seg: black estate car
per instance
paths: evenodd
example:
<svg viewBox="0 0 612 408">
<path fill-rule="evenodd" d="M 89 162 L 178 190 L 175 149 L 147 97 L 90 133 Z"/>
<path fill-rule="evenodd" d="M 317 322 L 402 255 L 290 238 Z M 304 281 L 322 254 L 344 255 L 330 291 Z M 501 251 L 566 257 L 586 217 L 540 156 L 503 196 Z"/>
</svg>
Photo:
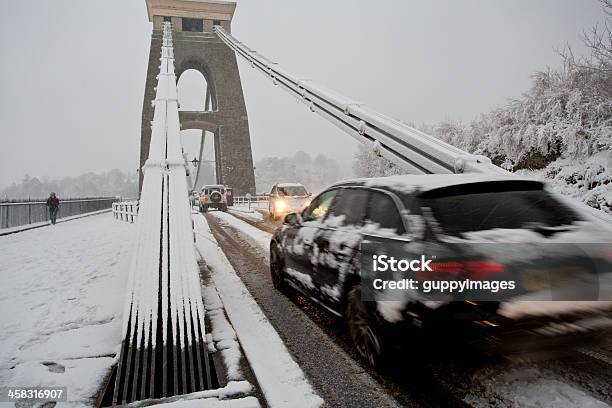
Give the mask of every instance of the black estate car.
<svg viewBox="0 0 612 408">
<path fill-rule="evenodd" d="M 490 176 L 471 174 L 449 175 L 408 175 L 346 181 L 334 185 L 321 193 L 300 213 L 287 214 L 283 225 L 273 235 L 270 246 L 270 265 L 273 284 L 279 290 L 297 290 L 345 320 L 358 352 L 372 364 L 377 363 L 390 343 L 387 339 L 397 327 L 419 330 L 444 326 L 446 330 L 461 324 L 501 336 L 508 324 L 534 311 L 521 309 L 516 299 L 528 299 L 531 294 L 550 288 L 549 275 L 552 271 L 563 271 L 564 279 L 585 278 L 586 286 L 570 294 L 570 300 L 589 300 L 595 309 L 610 308 L 612 302 L 600 302 L 602 291 L 609 290 L 599 282 L 597 273 L 612 271 L 610 267 L 612 236 L 608 227 L 599 225 L 578 207 L 546 189 L 542 182 L 510 176 Z M 382 244 L 382 248 L 398 248 L 411 260 L 437 253 L 428 268 L 410 275 L 421 281 L 449 276 L 458 281 L 484 281 L 495 279 L 515 282 L 516 289 L 478 300 L 479 293 L 467 291 L 460 294 L 429 296 L 422 292 L 401 290 L 392 293 L 392 297 L 369 298 L 364 292 L 362 267 L 367 245 L 371 240 Z M 571 314 L 574 302 L 564 302 L 564 308 L 556 315 Z M 544 302 L 535 308 L 545 315 Z M 589 250 L 578 244 L 589 243 Z"/>
</svg>

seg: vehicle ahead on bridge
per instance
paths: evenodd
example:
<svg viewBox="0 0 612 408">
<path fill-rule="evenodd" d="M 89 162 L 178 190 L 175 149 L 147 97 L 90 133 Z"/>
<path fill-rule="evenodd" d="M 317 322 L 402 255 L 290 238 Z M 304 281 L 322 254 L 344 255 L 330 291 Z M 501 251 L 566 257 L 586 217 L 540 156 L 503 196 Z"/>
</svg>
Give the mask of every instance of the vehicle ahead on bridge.
<svg viewBox="0 0 612 408">
<path fill-rule="evenodd" d="M 466 342 L 491 347 L 490 339 L 505 339 L 495 345 L 499 350 L 510 343 L 517 344 L 518 339 L 509 340 L 517 333 L 531 333 L 524 317 L 534 311 L 522 310 L 516 299 L 545 289 L 547 274 L 560 269 L 564 274 L 563 283 L 586 278 L 586 290 L 572 293 L 582 299 L 597 299 L 597 279 L 591 275 L 595 259 L 599 269 L 612 272 L 611 231 L 606 227 L 599 226 L 560 197 L 546 190 L 542 182 L 508 176 L 489 176 L 470 174 L 453 175 L 399 176 L 348 181 L 336 184 L 320 194 L 300 213 L 290 213 L 273 236 L 270 246 L 270 266 L 273 285 L 283 291 L 294 288 L 345 320 L 358 352 L 372 364 L 377 364 L 390 349 L 415 342 L 415 338 L 446 338 L 449 330 L 456 339 L 463 334 Z M 430 296 L 422 291 L 384 289 L 372 295 L 365 281 L 372 271 L 365 271 L 372 262 L 372 243 L 378 243 L 378 249 L 395 248 L 404 259 L 419 259 L 430 266 L 410 275 L 419 283 L 446 279 L 460 281 L 513 281 L 517 289 L 478 300 L 479 293 L 469 291 L 460 295 Z M 562 302 L 556 304 L 560 317 L 581 302 Z M 612 302 L 591 302 L 593 308 L 612 307 Z M 576 242 L 598 243 L 589 249 L 579 248 Z M 420 257 L 431 254 L 431 263 Z M 522 322 L 521 330 L 516 330 L 517 320 Z M 542 325 L 542 321 L 532 320 L 533 324 Z M 567 243 L 560 248 L 556 243 Z"/>
<path fill-rule="evenodd" d="M 269 195 L 268 202 L 268 210 L 271 218 L 276 220 L 289 213 L 302 211 L 310 202 L 310 198 L 311 196 L 303 185 L 298 183 L 278 183 L 273 186 Z"/>
<path fill-rule="evenodd" d="M 214 208 L 223 211 L 227 211 L 228 204 L 227 197 L 226 187 L 223 185 L 206 185 L 202 187 L 200 195 L 200 203 L 199 207 L 201 212 L 207 212 L 209 208 Z"/>
</svg>

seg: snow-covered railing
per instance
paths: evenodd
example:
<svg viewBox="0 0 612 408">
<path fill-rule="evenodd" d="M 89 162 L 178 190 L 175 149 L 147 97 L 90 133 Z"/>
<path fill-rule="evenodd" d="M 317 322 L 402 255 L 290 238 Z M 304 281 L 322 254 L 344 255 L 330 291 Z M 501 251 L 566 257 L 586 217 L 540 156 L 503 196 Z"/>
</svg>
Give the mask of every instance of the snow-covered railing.
<svg viewBox="0 0 612 408">
<path fill-rule="evenodd" d="M 309 80 L 298 78 L 272 61 L 250 48 L 225 31 L 223 27 L 216 25 L 214 29 L 219 38 L 252 66 L 271 78 L 273 84 L 278 85 L 293 95 L 300 101 L 307 105 L 311 111 L 317 113 L 362 143 L 369 144 L 375 152 L 387 158 L 410 173 L 418 174 L 475 172 L 484 173 L 506 173 L 506 171 L 492 164 L 487 157 L 471 154 L 424 133 L 403 123 L 379 113 L 358 102 L 323 87 Z"/>
<path fill-rule="evenodd" d="M 49 219 L 49 212 L 46 203 L 46 199 L 22 199 L 18 200 L 7 200 L 4 202 L 0 202 L 0 229 L 48 221 Z M 90 198 L 68 198 L 64 199 L 60 198 L 60 203 L 58 219 L 107 209 L 110 209 L 113 202 L 121 200 L 117 197 L 92 197 Z"/>
<path fill-rule="evenodd" d="M 122 345 L 112 393 L 112 405 L 152 398 L 157 398 L 200 391 L 212 387 L 204 318 L 204 312 L 194 240 L 185 166 L 181 144 L 171 23 L 164 22 L 160 70 L 157 81 L 149 155 L 143 167 L 143 179 L 138 216 L 136 243 L 129 275 L 127 298 L 125 302 Z"/>
<path fill-rule="evenodd" d="M 124 221 L 128 221 L 131 223 L 133 223 L 138 214 L 138 201 L 127 201 L 123 202 L 116 202 L 112 204 L 112 211 L 115 219 L 118 219 Z"/>
</svg>

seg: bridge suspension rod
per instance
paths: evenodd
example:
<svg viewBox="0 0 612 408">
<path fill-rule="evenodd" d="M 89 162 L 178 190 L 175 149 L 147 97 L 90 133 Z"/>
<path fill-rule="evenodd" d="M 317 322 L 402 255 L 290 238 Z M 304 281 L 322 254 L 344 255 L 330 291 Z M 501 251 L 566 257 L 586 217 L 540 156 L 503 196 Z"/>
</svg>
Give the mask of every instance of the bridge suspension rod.
<svg viewBox="0 0 612 408">
<path fill-rule="evenodd" d="M 220 26 L 215 26 L 214 30 L 220 39 L 253 67 L 270 77 L 274 85 L 278 85 L 307 105 L 311 111 L 320 115 L 362 143 L 370 145 L 374 151 L 390 160 L 410 173 L 422 174 L 471 172 L 500 174 L 508 173 L 494 164 L 485 156 L 471 154 L 396 120 L 375 111 L 360 103 L 319 85 L 312 81 L 298 78 L 261 54 L 253 50 L 227 32 Z"/>
<path fill-rule="evenodd" d="M 181 145 L 172 32 L 171 23 L 165 22 L 163 28 L 163 39 L 154 105 L 155 110 L 148 158 L 143 169 L 144 175 L 138 216 L 136 241 L 130 270 L 124 309 L 123 338 L 109 405 L 121 405 L 140 400 L 186 394 L 216 387 L 208 354 L 204 313 L 195 248 L 184 158 Z"/>
</svg>

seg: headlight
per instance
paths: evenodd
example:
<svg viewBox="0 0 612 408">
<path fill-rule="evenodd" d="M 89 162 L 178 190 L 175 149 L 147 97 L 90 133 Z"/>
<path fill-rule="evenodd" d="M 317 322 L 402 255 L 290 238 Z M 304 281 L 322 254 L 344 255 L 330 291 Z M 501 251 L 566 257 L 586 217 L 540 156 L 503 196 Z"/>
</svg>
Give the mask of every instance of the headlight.
<svg viewBox="0 0 612 408">
<path fill-rule="evenodd" d="M 275 204 L 275 209 L 278 211 L 283 211 L 286 207 L 286 203 L 282 200 L 277 200 Z"/>
</svg>

